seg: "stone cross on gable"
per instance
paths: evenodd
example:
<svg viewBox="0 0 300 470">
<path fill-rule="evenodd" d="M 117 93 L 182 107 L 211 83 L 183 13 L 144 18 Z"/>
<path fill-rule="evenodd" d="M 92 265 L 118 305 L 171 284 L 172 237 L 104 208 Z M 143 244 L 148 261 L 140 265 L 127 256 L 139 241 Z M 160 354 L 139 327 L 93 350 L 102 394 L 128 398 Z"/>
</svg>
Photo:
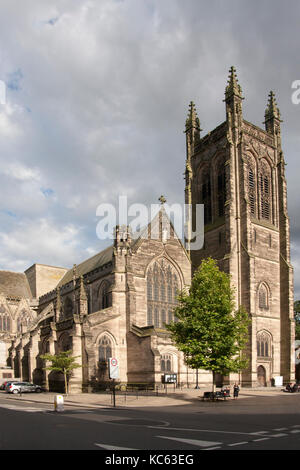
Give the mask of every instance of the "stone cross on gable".
<svg viewBox="0 0 300 470">
<path fill-rule="evenodd" d="M 159 200 L 162 205 L 167 202 L 165 197 L 162 195 L 161 195 L 158 200 Z"/>
</svg>

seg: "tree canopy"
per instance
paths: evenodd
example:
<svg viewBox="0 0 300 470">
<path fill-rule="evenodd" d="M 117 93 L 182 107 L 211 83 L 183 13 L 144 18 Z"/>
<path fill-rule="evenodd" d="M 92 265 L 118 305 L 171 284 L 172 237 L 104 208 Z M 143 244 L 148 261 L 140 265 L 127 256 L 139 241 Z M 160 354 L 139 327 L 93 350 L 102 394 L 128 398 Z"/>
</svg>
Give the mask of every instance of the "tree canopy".
<svg viewBox="0 0 300 470">
<path fill-rule="evenodd" d="M 63 373 L 64 377 L 65 385 L 65 391 L 66 395 L 69 391 L 68 384 L 68 379 L 72 371 L 76 368 L 82 367 L 78 364 L 75 361 L 78 356 L 74 357 L 71 355 L 73 351 L 69 350 L 65 351 L 59 353 L 55 355 L 47 354 L 41 356 L 42 359 L 53 363 L 49 366 L 45 367 L 45 369 L 49 370 Z"/>
</svg>

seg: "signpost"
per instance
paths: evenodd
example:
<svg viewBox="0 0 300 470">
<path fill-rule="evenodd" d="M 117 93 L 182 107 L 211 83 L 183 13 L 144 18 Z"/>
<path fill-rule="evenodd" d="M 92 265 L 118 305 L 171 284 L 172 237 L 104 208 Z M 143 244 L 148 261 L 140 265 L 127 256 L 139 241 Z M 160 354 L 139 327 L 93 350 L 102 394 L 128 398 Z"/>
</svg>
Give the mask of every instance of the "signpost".
<svg viewBox="0 0 300 470">
<path fill-rule="evenodd" d="M 119 366 L 118 359 L 116 358 L 109 358 L 109 376 L 113 381 L 113 407 L 117 406 L 116 405 L 115 392 L 115 379 L 118 379 L 119 377 Z"/>
</svg>

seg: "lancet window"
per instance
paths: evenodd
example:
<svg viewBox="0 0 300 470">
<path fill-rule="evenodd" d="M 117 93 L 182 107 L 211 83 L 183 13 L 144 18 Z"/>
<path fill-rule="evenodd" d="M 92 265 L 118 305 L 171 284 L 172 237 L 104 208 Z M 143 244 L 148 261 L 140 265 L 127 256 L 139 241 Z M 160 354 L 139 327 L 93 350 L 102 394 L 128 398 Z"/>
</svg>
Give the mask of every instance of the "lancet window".
<svg viewBox="0 0 300 470">
<path fill-rule="evenodd" d="M 262 162 L 261 164 L 259 178 L 260 203 L 260 214 L 262 219 L 269 220 L 271 221 L 271 211 L 272 205 L 271 203 L 272 199 L 271 176 L 270 167 L 266 162 Z"/>
<path fill-rule="evenodd" d="M 8 332 L 12 329 L 11 328 L 10 316 L 3 305 L 1 305 L 0 308 L 0 331 L 4 331 Z"/>
<path fill-rule="evenodd" d="M 271 338 L 269 334 L 264 331 L 257 334 L 257 356 L 259 357 L 263 357 L 267 358 L 271 357 Z"/>
</svg>

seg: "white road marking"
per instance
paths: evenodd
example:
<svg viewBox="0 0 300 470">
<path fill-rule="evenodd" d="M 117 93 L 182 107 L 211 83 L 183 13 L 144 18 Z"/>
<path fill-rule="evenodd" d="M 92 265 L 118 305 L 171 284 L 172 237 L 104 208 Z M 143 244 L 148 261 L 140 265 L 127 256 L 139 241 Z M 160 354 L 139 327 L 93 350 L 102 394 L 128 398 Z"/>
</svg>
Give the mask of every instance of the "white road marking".
<svg viewBox="0 0 300 470">
<path fill-rule="evenodd" d="M 253 440 L 253 442 L 259 442 L 260 441 L 269 440 L 269 438 L 267 437 L 263 438 Z"/>
<path fill-rule="evenodd" d="M 169 427 L 166 428 L 161 426 L 147 426 L 147 428 L 155 429 L 168 430 L 182 431 L 195 432 L 217 433 L 227 434 L 248 435 L 260 435 L 260 432 L 251 432 L 253 433 L 245 432 L 224 431 L 222 430 L 211 430 L 203 429 L 189 428 Z M 268 431 L 263 431 L 264 434 Z"/>
<path fill-rule="evenodd" d="M 213 446 L 222 444 L 222 442 L 208 441 L 199 440 L 189 439 L 178 438 L 165 436 L 154 436 L 156 437 L 164 439 L 172 440 L 180 442 L 195 445 L 193 446 L 206 447 Z"/>
<path fill-rule="evenodd" d="M 94 445 L 95 445 L 104 449 L 111 450 L 140 450 L 138 449 L 131 448 L 116 446 L 104 444 L 95 443 Z"/>
<path fill-rule="evenodd" d="M 234 446 L 243 445 L 248 443 L 248 441 L 241 441 L 243 442 L 231 443 L 233 444 L 228 444 L 228 446 Z"/>
<path fill-rule="evenodd" d="M 266 434 L 270 431 L 260 431 L 251 433 L 249 434 L 253 435 L 257 435 Z"/>
<path fill-rule="evenodd" d="M 221 447 L 219 446 L 215 446 L 217 447 L 209 447 L 201 450 L 206 451 L 218 449 L 221 449 Z"/>
<path fill-rule="evenodd" d="M 296 429 L 292 430 L 289 432 L 295 434 L 296 433 L 300 433 L 300 429 L 298 430 L 299 429 Z"/>
</svg>

